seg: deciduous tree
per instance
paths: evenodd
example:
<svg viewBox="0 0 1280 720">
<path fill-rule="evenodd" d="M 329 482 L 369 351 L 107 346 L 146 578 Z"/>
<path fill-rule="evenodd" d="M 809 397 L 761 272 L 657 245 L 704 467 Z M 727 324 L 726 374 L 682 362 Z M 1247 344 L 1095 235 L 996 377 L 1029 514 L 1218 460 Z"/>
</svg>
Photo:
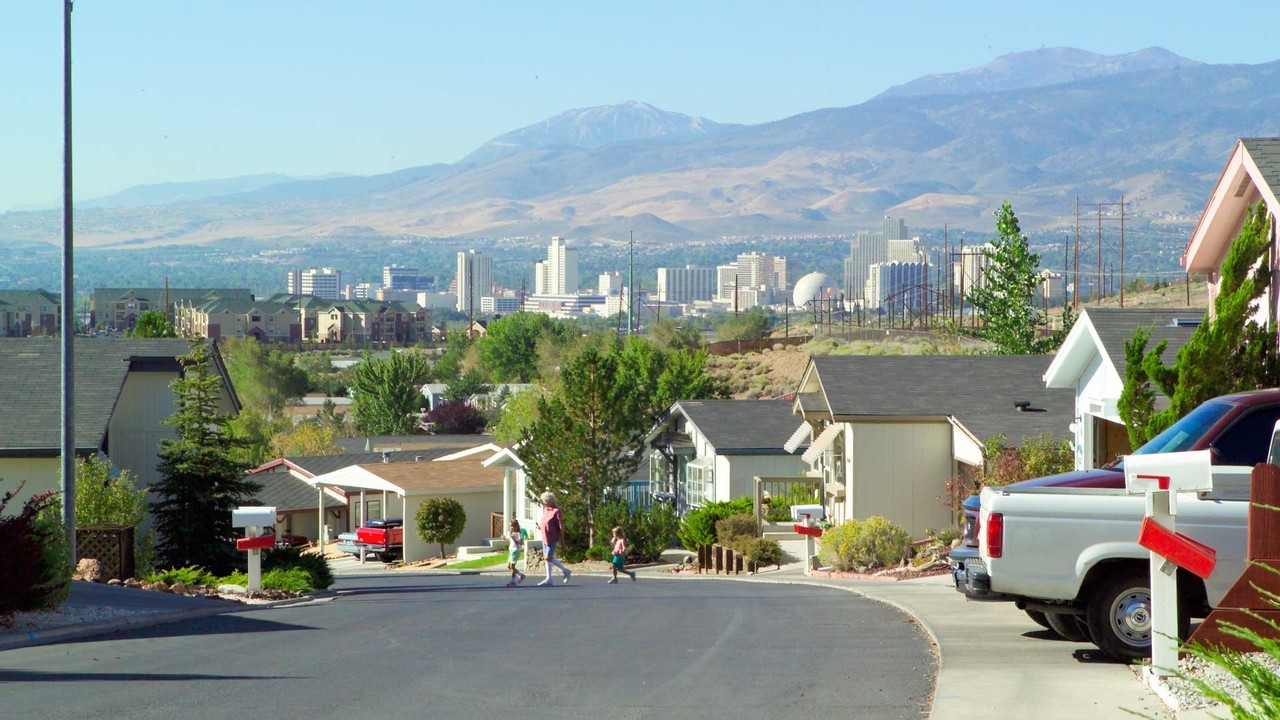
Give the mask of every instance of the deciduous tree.
<svg viewBox="0 0 1280 720">
<path fill-rule="evenodd" d="M 1040 255 L 1031 251 L 1027 236 L 1021 231 L 1018 220 L 1010 204 L 1006 202 L 995 212 L 997 236 L 983 253 L 990 263 L 983 271 L 984 282 L 969 289 L 965 298 L 984 323 L 976 332 L 980 337 L 993 343 L 997 354 L 1018 355 L 1047 353 L 1057 347 L 1066 331 L 1055 336 L 1047 334 L 1047 317 L 1040 313 L 1036 299 L 1042 280 L 1040 273 Z"/>
<path fill-rule="evenodd" d="M 422 502 L 416 513 L 416 523 L 419 535 L 426 542 L 436 542 L 440 544 L 440 557 L 445 558 L 445 545 L 452 543 L 459 537 L 465 528 L 466 520 L 465 509 L 458 501 L 450 497 L 433 497 Z"/>
<path fill-rule="evenodd" d="M 496 383 L 513 382 L 527 383 L 537 377 L 538 343 L 545 340 L 563 343 L 575 336 L 571 323 L 552 319 L 541 313 L 517 312 L 496 320 L 488 325 L 486 335 L 479 340 L 480 358 Z"/>
<path fill-rule="evenodd" d="M 219 344 L 230 377 L 243 406 L 262 413 L 272 419 L 290 402 L 306 393 L 309 382 L 307 373 L 294 364 L 292 354 L 267 347 L 252 338 L 229 338 Z"/>
<path fill-rule="evenodd" d="M 372 435 L 406 435 L 414 432 L 415 420 L 411 417 L 426 403 L 419 389 L 430 375 L 430 368 L 424 357 L 416 352 L 405 351 L 395 353 L 387 360 L 367 360 L 357 365 L 354 374 L 354 392 L 352 410 L 357 431 Z"/>
<path fill-rule="evenodd" d="M 133 328 L 126 332 L 126 336 L 142 338 L 173 338 L 177 337 L 175 330 L 168 320 L 165 312 L 154 310 L 146 310 L 140 314 Z"/>
</svg>

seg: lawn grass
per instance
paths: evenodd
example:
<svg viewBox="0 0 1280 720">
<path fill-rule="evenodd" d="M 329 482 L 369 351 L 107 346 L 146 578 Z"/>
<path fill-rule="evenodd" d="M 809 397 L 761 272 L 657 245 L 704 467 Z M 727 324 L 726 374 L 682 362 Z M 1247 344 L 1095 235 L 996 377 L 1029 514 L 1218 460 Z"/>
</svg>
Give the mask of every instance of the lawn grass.
<svg viewBox="0 0 1280 720">
<path fill-rule="evenodd" d="M 505 553 L 488 556 L 485 556 L 463 561 L 451 562 L 444 566 L 449 569 L 475 569 L 492 567 L 506 564 L 507 560 L 507 554 Z"/>
</svg>

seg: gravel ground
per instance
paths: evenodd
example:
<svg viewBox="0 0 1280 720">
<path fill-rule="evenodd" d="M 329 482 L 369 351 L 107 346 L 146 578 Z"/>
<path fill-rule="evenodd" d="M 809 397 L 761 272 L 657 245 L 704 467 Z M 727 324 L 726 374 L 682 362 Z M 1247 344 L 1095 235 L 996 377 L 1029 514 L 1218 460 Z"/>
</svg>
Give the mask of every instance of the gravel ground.
<svg viewBox="0 0 1280 720">
<path fill-rule="evenodd" d="M 149 609 L 134 609 L 114 607 L 73 607 L 55 611 L 37 612 L 19 612 L 14 614 L 8 623 L 0 623 L 0 631 L 17 631 L 21 632 L 40 631 L 75 625 L 88 624 L 155 613 L 161 611 Z"/>
<path fill-rule="evenodd" d="M 1200 658 L 1188 657 L 1181 660 L 1180 668 L 1185 675 L 1206 681 L 1225 690 L 1233 697 L 1247 697 L 1244 687 L 1223 669 Z M 1178 678 L 1169 678 L 1162 681 L 1178 701 L 1178 708 L 1186 710 L 1211 707 L 1215 704 L 1198 693 L 1189 681 Z M 1280 661 L 1268 654 L 1259 652 L 1248 654 L 1251 658 L 1259 662 L 1269 669 L 1273 674 L 1280 675 Z"/>
</svg>

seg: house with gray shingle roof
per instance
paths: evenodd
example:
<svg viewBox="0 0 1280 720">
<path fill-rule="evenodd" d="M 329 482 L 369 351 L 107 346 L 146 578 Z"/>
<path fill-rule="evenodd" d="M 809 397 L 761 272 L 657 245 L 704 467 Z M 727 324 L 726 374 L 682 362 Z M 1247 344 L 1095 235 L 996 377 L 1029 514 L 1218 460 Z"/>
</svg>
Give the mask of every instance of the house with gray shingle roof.
<svg viewBox="0 0 1280 720">
<path fill-rule="evenodd" d="M 776 400 L 682 400 L 673 404 L 646 434 L 645 443 L 649 449 L 650 487 L 652 492 L 672 493 L 680 513 L 712 501 L 724 501 L 754 496 L 756 476 L 777 476 L 792 477 L 802 475 L 807 467 L 795 449 L 786 450 L 783 446 L 796 424 L 788 402 Z"/>
<path fill-rule="evenodd" d="M 1167 345 L 1161 359 L 1171 365 L 1206 313 L 1203 308 L 1169 309 L 1127 308 L 1088 308 L 1083 311 L 1044 374 L 1047 387 L 1071 390 L 1075 396 L 1075 407 L 1072 422 L 1077 470 L 1093 469 L 1111 462 L 1132 450 L 1126 429 L 1117 409 L 1126 371 L 1125 345 L 1140 327 L 1150 332 L 1146 350 L 1154 350 L 1162 340 Z M 1167 403 L 1167 398 L 1158 395 L 1156 403 Z"/>
<path fill-rule="evenodd" d="M 1249 208 L 1260 201 L 1265 203 L 1270 220 L 1273 246 L 1271 261 L 1274 271 L 1277 264 L 1276 230 L 1280 207 L 1280 137 L 1244 138 L 1238 141 L 1209 199 L 1184 253 L 1182 264 L 1188 273 L 1208 273 L 1209 311 L 1212 318 L 1220 280 L 1219 273 L 1232 243 L 1239 233 Z M 1275 323 L 1280 295 L 1277 291 L 1277 280 L 1273 279 L 1269 300 L 1259 314 L 1262 322 Z"/>
<path fill-rule="evenodd" d="M 174 429 L 164 423 L 178 407 L 169 384 L 181 375 L 178 358 L 190 352 L 186 340 L 107 337 L 80 337 L 74 342 L 74 444 L 78 456 L 103 455 L 120 470 L 128 470 L 142 488 L 160 479 L 156 469 L 160 442 L 174 437 Z M 60 342 L 53 338 L 0 338 L 0 372 L 5 376 L 0 388 L 0 477 L 7 481 L 3 489 L 12 489 L 16 481 L 27 481 L 18 503 L 33 494 L 60 489 L 61 407 L 61 381 Z M 219 409 L 233 415 L 240 406 L 215 346 L 212 353 L 215 373 L 224 380 Z"/>
<path fill-rule="evenodd" d="M 1042 377 L 1051 360 L 1046 356 L 814 356 L 802 376 L 791 410 L 804 419 L 798 428 L 794 416 L 786 447 L 794 449 L 807 439 L 811 443 L 802 456 L 811 475 L 823 477 L 825 512 L 835 522 L 881 515 L 919 537 L 927 530 L 948 527 L 954 522 L 944 497 L 946 483 L 965 467 L 983 464 L 983 441 L 1001 435 L 1009 447 L 1046 433 L 1058 439 L 1069 439 L 1074 395 L 1069 390 L 1046 388 Z"/>
</svg>

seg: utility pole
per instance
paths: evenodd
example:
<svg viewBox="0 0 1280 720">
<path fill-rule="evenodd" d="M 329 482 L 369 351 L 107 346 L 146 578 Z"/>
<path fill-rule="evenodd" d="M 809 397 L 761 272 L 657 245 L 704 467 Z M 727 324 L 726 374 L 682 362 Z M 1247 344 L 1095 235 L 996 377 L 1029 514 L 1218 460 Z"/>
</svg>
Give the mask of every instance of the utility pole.
<svg viewBox="0 0 1280 720">
<path fill-rule="evenodd" d="M 1124 283 L 1125 279 L 1124 272 L 1124 266 L 1125 250 L 1124 246 L 1125 236 L 1125 197 L 1122 193 L 1120 201 L 1120 256 L 1119 260 L 1120 272 L 1120 284 L 1119 307 L 1124 309 Z"/>
<path fill-rule="evenodd" d="M 1105 285 L 1103 281 L 1102 242 L 1102 204 L 1099 202 L 1097 210 L 1097 234 L 1096 243 L 1097 265 L 1096 270 L 1098 290 L 1098 297 L 1094 304 L 1099 304 L 1105 292 Z"/>
<path fill-rule="evenodd" d="M 1073 291 L 1072 295 L 1073 303 L 1073 309 L 1079 311 L 1079 299 L 1080 295 L 1079 278 L 1079 196 L 1075 196 L 1074 256 L 1073 279 Z"/>
<path fill-rule="evenodd" d="M 75 564 L 77 557 L 75 512 L 76 490 L 75 479 L 76 475 L 74 424 L 74 344 L 75 328 L 74 291 L 72 174 L 72 123 L 71 24 L 72 0 L 64 0 L 64 98 L 63 243 L 61 314 L 62 318 L 61 347 L 61 459 L 62 514 L 71 563 Z"/>
<path fill-rule="evenodd" d="M 472 337 L 474 322 L 474 254 L 466 256 L 467 283 L 468 313 L 468 318 L 469 322 L 467 332 L 468 339 Z"/>
<path fill-rule="evenodd" d="M 633 308 L 635 307 L 636 301 L 634 274 L 634 232 L 631 230 L 629 243 L 630 261 L 628 288 L 628 335 L 632 335 L 632 320 L 634 316 Z"/>
</svg>

